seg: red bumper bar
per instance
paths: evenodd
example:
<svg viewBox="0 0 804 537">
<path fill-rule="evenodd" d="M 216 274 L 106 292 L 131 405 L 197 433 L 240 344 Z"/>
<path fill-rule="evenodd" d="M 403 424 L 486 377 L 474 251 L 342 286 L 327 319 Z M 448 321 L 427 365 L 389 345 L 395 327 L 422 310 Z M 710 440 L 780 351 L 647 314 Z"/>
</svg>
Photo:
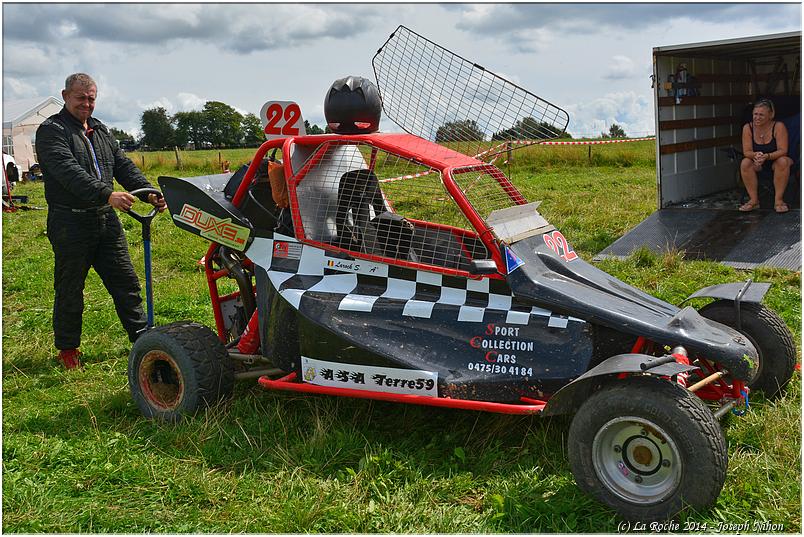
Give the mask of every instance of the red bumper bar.
<svg viewBox="0 0 804 537">
<path fill-rule="evenodd" d="M 264 376 L 259 378 L 258 382 L 263 387 L 267 389 L 320 394 L 412 404 L 470 410 L 478 410 L 498 413 L 523 415 L 540 413 L 546 407 L 546 402 L 530 399 L 526 399 L 527 404 L 500 403 L 480 401 L 444 398 L 430 397 L 408 394 L 401 394 L 329 387 L 299 382 L 295 382 L 296 374 L 295 372 L 276 380 L 272 380 Z"/>
</svg>

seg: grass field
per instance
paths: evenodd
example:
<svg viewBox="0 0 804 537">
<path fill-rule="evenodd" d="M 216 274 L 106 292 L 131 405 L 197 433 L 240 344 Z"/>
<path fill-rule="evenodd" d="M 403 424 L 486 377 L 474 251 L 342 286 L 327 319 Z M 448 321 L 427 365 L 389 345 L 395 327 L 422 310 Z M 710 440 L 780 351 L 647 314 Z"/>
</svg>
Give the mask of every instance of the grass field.
<svg viewBox="0 0 804 537">
<path fill-rule="evenodd" d="M 109 297 L 94 271 L 87 280 L 82 349 L 86 366 L 82 371 L 65 372 L 55 364 L 51 330 L 52 254 L 45 233 L 46 210 L 3 214 L 3 531 L 9 533 L 232 533 L 484 533 L 617 532 L 619 518 L 576 488 L 567 460 L 566 443 L 569 418 L 518 417 L 356 400 L 265 392 L 252 381 L 238 383 L 233 401 L 179 425 L 159 425 L 142 418 L 128 394 L 126 367 L 129 345 Z M 651 213 L 655 203 L 653 142 L 594 147 L 590 163 L 586 147 L 533 147 L 517 153 L 509 171 L 528 200 L 544 200 L 539 210 L 565 234 L 578 253 L 588 259 Z M 721 523 L 771 522 L 776 533 L 801 533 L 801 378 L 797 372 L 784 397 L 774 402 L 755 398 L 749 415 L 724 419 L 730 457 L 727 481 L 715 507 L 706 513 L 685 512 L 678 516 L 679 530 L 713 534 Z M 608 260 L 597 265 L 623 280 L 674 304 L 702 286 L 749 278 L 774 284 L 764 301 L 785 319 L 801 351 L 801 273 L 767 269 L 740 271 L 709 262 L 683 260 L 683 253 L 655 256 L 643 251 L 624 261 Z M 208 243 L 175 227 L 166 216 L 154 221 L 154 281 L 157 325 L 188 318 L 214 326 L 205 279 L 196 263 Z M 176 171 L 174 153 L 144 153 L 146 173 L 153 183 L 160 173 L 185 176 L 219 172 L 217 151 L 182 154 L 184 169 Z M 142 277 L 142 246 L 138 224 L 121 215 L 136 268 Z M 45 206 L 42 184 L 23 184 L 14 193 L 30 195 L 30 205 Z M 222 151 L 233 167 L 247 161 L 252 150 Z M 142 155 L 132 154 L 134 162 L 142 166 Z"/>
</svg>

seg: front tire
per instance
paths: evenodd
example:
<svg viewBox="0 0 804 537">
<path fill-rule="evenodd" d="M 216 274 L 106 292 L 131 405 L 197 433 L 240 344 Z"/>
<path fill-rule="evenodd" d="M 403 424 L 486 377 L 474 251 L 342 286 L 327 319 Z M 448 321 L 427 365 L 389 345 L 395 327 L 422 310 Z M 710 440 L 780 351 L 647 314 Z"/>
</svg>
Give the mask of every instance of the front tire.
<svg viewBox="0 0 804 537">
<path fill-rule="evenodd" d="M 234 374 L 233 364 L 225 347 L 213 332 L 201 324 L 184 321 L 154 328 L 144 333 L 136 341 L 129 356 L 128 371 L 129 386 L 133 398 L 144 416 L 163 421 L 176 422 L 220 401 L 232 397 Z"/>
<path fill-rule="evenodd" d="M 724 435 L 712 413 L 700 399 L 677 384 L 651 377 L 634 377 L 613 383 L 594 393 L 580 408 L 573 419 L 569 432 L 569 458 L 576 481 L 580 487 L 627 519 L 644 521 L 663 520 L 671 517 L 688 505 L 699 510 L 711 506 L 718 496 L 725 480 L 727 464 L 727 450 Z"/>
<path fill-rule="evenodd" d="M 796 351 L 792 336 L 786 324 L 775 312 L 761 304 L 755 303 L 741 303 L 740 308 L 740 332 L 747 337 L 758 351 L 759 362 L 752 377 L 747 383 L 750 388 L 760 390 L 770 399 L 779 395 L 792 377 L 796 360 Z M 733 300 L 719 300 L 702 307 L 699 313 L 704 317 L 736 329 L 737 321 Z"/>
</svg>

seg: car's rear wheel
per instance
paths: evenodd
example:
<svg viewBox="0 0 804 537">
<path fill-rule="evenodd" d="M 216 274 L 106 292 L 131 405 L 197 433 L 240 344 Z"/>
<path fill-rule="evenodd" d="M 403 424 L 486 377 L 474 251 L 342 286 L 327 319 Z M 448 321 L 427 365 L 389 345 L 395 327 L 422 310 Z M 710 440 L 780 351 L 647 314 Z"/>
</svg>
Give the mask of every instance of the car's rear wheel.
<svg viewBox="0 0 804 537">
<path fill-rule="evenodd" d="M 792 377 L 796 359 L 796 350 L 791 333 L 784 321 L 773 311 L 761 304 L 755 303 L 742 303 L 740 307 L 740 325 L 739 332 L 746 336 L 758 351 L 758 364 L 755 364 L 754 372 L 748 383 L 749 388 L 761 390 L 767 397 L 772 398 L 779 395 Z M 733 328 L 737 330 L 737 314 L 732 300 L 718 300 L 703 307 L 699 312 L 702 316 Z"/>
<path fill-rule="evenodd" d="M 569 433 L 569 458 L 578 485 L 603 503 L 613 508 L 625 518 L 637 520 L 659 520 L 669 518 L 686 506 L 703 509 L 714 503 L 724 483 L 727 464 L 727 450 L 723 433 L 712 413 L 701 400 L 677 384 L 651 377 L 634 377 L 615 382 L 594 393 L 580 408 L 573 419 Z"/>
<path fill-rule="evenodd" d="M 145 417 L 175 422 L 232 395 L 234 376 L 233 364 L 225 347 L 212 331 L 200 324 L 189 322 L 178 322 L 151 329 L 140 336 L 135 343 L 130 354 L 128 368 L 129 385 L 132 396 Z"/>
</svg>

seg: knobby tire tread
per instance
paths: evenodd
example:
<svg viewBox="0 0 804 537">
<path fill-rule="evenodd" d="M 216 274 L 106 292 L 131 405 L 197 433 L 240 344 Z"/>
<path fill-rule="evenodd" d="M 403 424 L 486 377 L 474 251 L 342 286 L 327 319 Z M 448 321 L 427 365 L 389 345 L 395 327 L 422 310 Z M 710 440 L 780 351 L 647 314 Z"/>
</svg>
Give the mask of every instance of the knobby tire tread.
<svg viewBox="0 0 804 537">
<path fill-rule="evenodd" d="M 576 414 L 576 418 L 583 412 L 593 415 L 614 405 L 637 414 L 640 406 L 649 406 L 640 402 L 658 402 L 663 405 L 673 405 L 679 412 L 665 412 L 661 419 L 689 419 L 675 427 L 683 432 L 698 428 L 699 435 L 687 432 L 674 437 L 675 441 L 693 451 L 705 450 L 712 454 L 714 463 L 703 471 L 695 474 L 694 495 L 698 497 L 693 507 L 697 509 L 704 508 L 715 501 L 726 479 L 728 452 L 724 434 L 709 408 L 700 399 L 677 384 L 653 377 L 646 376 L 631 378 L 609 384 L 593 394 Z M 682 508 L 688 505 L 687 501 L 691 496 L 688 491 L 683 490 L 686 481 L 684 474 L 678 490 L 661 504 L 644 507 L 635 506 L 618 498 L 610 499 L 604 496 L 603 486 L 597 477 L 590 461 L 585 461 L 589 474 L 576 479 L 580 486 L 617 511 L 625 518 L 635 520 L 662 520 L 673 516 Z M 570 436 L 577 436 L 579 428 L 589 423 L 577 423 L 573 420 L 570 429 Z M 685 460 L 685 474 L 689 473 L 692 460 Z M 591 454 L 591 446 L 596 430 L 587 438 Z M 572 438 L 570 438 L 571 460 L 574 447 Z M 699 439 L 703 444 L 695 446 Z M 580 454 L 574 458 L 579 461 Z M 685 451 L 680 445 L 679 450 Z"/>
<path fill-rule="evenodd" d="M 774 364 L 778 367 L 777 374 L 773 379 L 755 379 L 752 386 L 763 391 L 768 399 L 779 395 L 792 377 L 796 362 L 796 347 L 791 333 L 783 319 L 774 311 L 759 303 L 744 303 L 740 305 L 741 311 L 741 320 L 744 324 L 747 318 L 750 324 L 752 316 L 763 325 L 756 334 L 749 333 L 754 340 L 768 341 L 762 329 L 769 331 L 774 336 L 775 342 L 771 340 L 767 348 L 762 349 L 763 370 L 761 376 L 767 377 L 768 371 L 766 366 Z M 699 313 L 703 316 L 722 323 L 736 329 L 736 319 L 733 302 L 725 300 L 719 300 L 702 307 Z"/>
<path fill-rule="evenodd" d="M 210 405 L 232 393 L 234 381 L 231 361 L 220 358 L 227 355 L 227 351 L 216 335 L 205 326 L 194 322 L 175 322 L 160 328 L 163 332 L 180 342 L 183 348 L 187 350 L 189 357 L 195 364 L 194 369 L 197 375 L 199 397 L 206 405 Z"/>
<path fill-rule="evenodd" d="M 234 384 L 234 370 L 233 363 L 226 348 L 214 333 L 204 325 L 190 321 L 180 321 L 154 328 L 145 334 L 135 342 L 129 361 L 129 382 L 132 394 L 144 416 L 166 421 L 179 421 L 185 416 L 193 414 L 231 396 Z M 183 376 L 186 393 L 185 398 L 178 407 L 171 410 L 159 409 L 145 396 L 138 379 L 138 373 L 142 357 L 152 350 L 162 350 L 170 355 Z"/>
</svg>

